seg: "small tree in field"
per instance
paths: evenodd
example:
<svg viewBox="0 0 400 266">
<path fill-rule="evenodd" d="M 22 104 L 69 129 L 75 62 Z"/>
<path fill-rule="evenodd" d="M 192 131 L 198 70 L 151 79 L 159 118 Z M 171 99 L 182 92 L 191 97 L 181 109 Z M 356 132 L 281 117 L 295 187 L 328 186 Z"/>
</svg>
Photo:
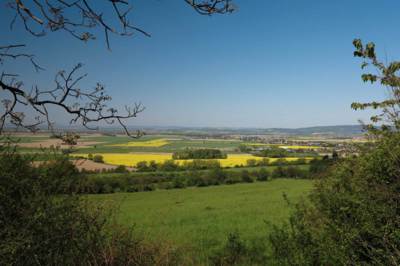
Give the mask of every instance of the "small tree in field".
<svg viewBox="0 0 400 266">
<path fill-rule="evenodd" d="M 101 155 L 97 155 L 99 154 L 93 156 L 93 162 L 100 163 L 104 163 L 103 156 Z"/>
</svg>

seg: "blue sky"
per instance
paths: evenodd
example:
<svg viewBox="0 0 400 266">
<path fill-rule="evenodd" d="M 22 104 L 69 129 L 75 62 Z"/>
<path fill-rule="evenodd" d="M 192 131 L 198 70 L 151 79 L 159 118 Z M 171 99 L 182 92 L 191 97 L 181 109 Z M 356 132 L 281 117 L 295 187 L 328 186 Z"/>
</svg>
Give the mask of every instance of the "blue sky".
<svg viewBox="0 0 400 266">
<path fill-rule="evenodd" d="M 111 37 L 112 52 L 107 50 L 101 34 L 96 41 L 84 44 L 62 33 L 52 33 L 42 38 L 32 38 L 18 26 L 10 32 L 9 23 L 13 16 L 6 8 L 0 8 L 0 21 L 1 43 L 26 43 L 46 70 L 37 74 L 27 64 L 23 65 L 10 62 L 7 67 L 22 74 L 27 85 L 36 83 L 47 88 L 51 87 L 54 74 L 61 69 L 70 69 L 79 61 L 85 65 L 84 71 L 90 74 L 81 85 L 91 87 L 98 81 L 105 85 L 113 98 L 113 105 L 119 107 L 140 100 L 148 109 L 129 125 L 259 127 L 300 127 L 322 125 L 356 124 L 358 119 L 366 120 L 371 113 L 350 110 L 350 104 L 354 101 L 367 101 L 385 97 L 383 88 L 362 83 L 360 76 L 360 61 L 353 57 L 352 40 L 357 37 L 366 41 L 375 41 L 380 54 L 388 61 L 398 59 L 400 55 L 400 35 L 398 15 L 400 1 L 394 0 L 250 0 L 234 0 L 239 10 L 231 15 L 200 16 L 181 0 L 131 0 L 134 7 L 130 17 L 135 24 L 151 34 L 151 38 L 138 35 L 130 38 Z M 57 110 L 54 116 L 59 122 L 66 118 Z"/>
</svg>

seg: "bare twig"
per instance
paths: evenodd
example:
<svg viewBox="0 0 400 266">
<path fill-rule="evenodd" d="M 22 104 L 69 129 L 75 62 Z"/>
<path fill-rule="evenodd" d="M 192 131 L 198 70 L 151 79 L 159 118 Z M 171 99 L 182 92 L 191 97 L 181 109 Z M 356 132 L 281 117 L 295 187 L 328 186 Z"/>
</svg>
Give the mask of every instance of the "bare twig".
<svg viewBox="0 0 400 266">
<path fill-rule="evenodd" d="M 4 128 L 5 122 L 8 121 L 16 126 L 25 128 L 33 131 L 40 125 L 46 122 L 51 131 L 53 123 L 49 117 L 48 106 L 60 106 L 64 111 L 72 116 L 70 123 L 73 124 L 79 123 L 89 129 L 98 129 L 92 126 L 98 122 L 105 122 L 108 124 L 119 124 L 129 136 L 135 137 L 139 134 L 131 134 L 124 122 L 127 119 L 134 118 L 146 108 L 140 103 L 136 103 L 131 107 L 126 106 L 123 115 L 115 108 L 107 107 L 107 103 L 111 101 L 111 97 L 105 93 L 105 87 L 99 83 L 91 90 L 85 91 L 77 87 L 80 81 L 87 76 L 85 74 L 77 75 L 82 66 L 78 64 L 69 72 L 61 71 L 56 75 L 54 88 L 49 90 L 40 89 L 36 87 L 28 94 L 23 88 L 23 84 L 14 81 L 13 79 L 9 80 L 8 76 L 4 75 L 0 78 L 0 88 L 9 94 L 8 99 L 3 99 L 3 107 L 4 111 L 0 118 L 0 134 Z M 21 104 L 31 108 L 37 115 L 34 123 L 28 124 L 25 122 L 25 114 L 15 111 L 17 104 Z"/>
<path fill-rule="evenodd" d="M 91 90 L 82 90 L 77 87 L 80 81 L 85 78 L 87 74 L 77 75 L 83 65 L 79 64 L 69 72 L 61 71 L 55 76 L 55 87 L 48 90 L 35 86 L 30 90 L 25 87 L 18 74 L 8 73 L 4 70 L 0 70 L 0 90 L 3 94 L 0 107 L 0 135 L 2 134 L 7 123 L 33 131 L 37 130 L 39 125 L 46 124 L 52 131 L 54 123 L 49 116 L 49 106 L 61 107 L 64 111 L 72 116 L 70 123 L 80 123 L 88 129 L 96 129 L 96 122 L 104 122 L 108 124 L 118 123 L 128 135 L 134 137 L 140 136 L 140 131 L 134 135 L 130 133 L 125 123 L 126 119 L 135 117 L 145 109 L 141 103 L 135 104 L 131 107 L 125 106 L 124 115 L 114 108 L 108 106 L 111 97 L 105 93 L 104 87 L 99 83 Z M 15 14 L 10 24 L 11 29 L 19 20 L 27 32 L 37 37 L 45 36 L 49 32 L 63 31 L 80 40 L 85 42 L 96 38 L 95 33 L 100 28 L 104 33 L 105 42 L 108 49 L 110 49 L 110 34 L 121 36 L 130 36 L 137 32 L 150 38 L 149 33 L 131 23 L 127 18 L 132 8 L 127 0 L 102 0 L 108 4 L 113 15 L 110 19 L 106 19 L 102 11 L 95 8 L 97 1 L 81 0 L 7 0 L 8 6 Z M 206 15 L 232 13 L 235 9 L 230 0 L 184 0 L 200 14 Z M 0 47 L 0 66 L 4 66 L 7 59 L 15 60 L 24 58 L 30 61 L 36 71 L 44 69 L 35 61 L 35 55 L 20 51 L 26 48 L 24 44 L 13 44 Z M 19 106 L 31 109 L 30 116 L 34 117 L 32 122 L 27 122 L 26 112 L 17 111 Z"/>
</svg>

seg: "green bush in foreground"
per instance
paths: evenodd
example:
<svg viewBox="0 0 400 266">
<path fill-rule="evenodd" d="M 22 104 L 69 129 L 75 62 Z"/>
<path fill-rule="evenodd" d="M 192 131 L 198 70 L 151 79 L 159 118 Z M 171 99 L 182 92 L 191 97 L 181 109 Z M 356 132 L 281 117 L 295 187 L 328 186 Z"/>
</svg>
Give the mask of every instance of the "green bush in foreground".
<svg viewBox="0 0 400 266">
<path fill-rule="evenodd" d="M 383 137 L 372 150 L 365 151 L 357 158 L 348 159 L 341 162 L 319 181 L 315 190 L 311 195 L 311 204 L 302 204 L 298 205 L 287 226 L 275 229 L 275 231 L 270 237 L 273 248 L 273 257 L 279 265 L 400 265 L 400 133 L 392 133 Z"/>
<path fill-rule="evenodd" d="M 147 241 L 134 235 L 132 230 L 120 227 L 110 222 L 110 214 L 102 208 L 93 206 L 76 195 L 74 191 L 79 190 L 79 179 L 78 172 L 66 158 L 58 158 L 38 168 L 34 168 L 29 158 L 11 151 L 3 151 L 0 156 L 0 265 L 176 265 L 178 258 L 177 254 L 173 247 L 163 243 L 157 244 Z"/>
</svg>

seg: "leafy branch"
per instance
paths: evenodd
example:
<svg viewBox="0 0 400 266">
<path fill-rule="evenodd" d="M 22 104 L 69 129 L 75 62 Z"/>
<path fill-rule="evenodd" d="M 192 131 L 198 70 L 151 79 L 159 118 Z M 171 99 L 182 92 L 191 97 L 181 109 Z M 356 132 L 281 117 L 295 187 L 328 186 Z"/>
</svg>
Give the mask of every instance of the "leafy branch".
<svg viewBox="0 0 400 266">
<path fill-rule="evenodd" d="M 398 76 L 400 68 L 400 61 L 395 61 L 385 64 L 378 60 L 375 49 L 375 44 L 371 42 L 365 45 L 364 46 L 360 39 L 356 39 L 352 42 L 355 48 L 354 55 L 356 57 L 362 58 L 363 60 L 361 67 L 363 69 L 370 67 L 374 68 L 377 72 L 377 74 L 369 73 L 365 73 L 361 75 L 363 82 L 369 82 L 372 84 L 379 83 L 389 89 L 389 99 L 381 101 L 374 101 L 366 103 L 352 103 L 351 107 L 356 110 L 372 109 L 381 110 L 381 113 L 370 118 L 372 124 L 365 126 L 370 130 L 377 132 L 378 128 L 373 125 L 380 124 L 380 129 L 386 131 L 396 130 L 397 132 L 400 128 L 400 77 Z"/>
</svg>

